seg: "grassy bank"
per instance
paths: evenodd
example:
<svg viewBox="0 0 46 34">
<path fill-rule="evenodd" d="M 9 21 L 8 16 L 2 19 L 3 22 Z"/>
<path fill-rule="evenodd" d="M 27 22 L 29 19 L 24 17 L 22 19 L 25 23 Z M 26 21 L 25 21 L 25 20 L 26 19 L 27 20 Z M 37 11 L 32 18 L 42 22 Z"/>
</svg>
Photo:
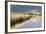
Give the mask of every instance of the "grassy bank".
<svg viewBox="0 0 46 34">
<path fill-rule="evenodd" d="M 14 17 L 13 21 L 11 18 L 11 27 L 15 25 L 23 22 L 30 19 L 32 16 L 28 16 L 30 17 L 24 17 L 17 18 L 15 19 Z"/>
<path fill-rule="evenodd" d="M 20 14 L 12 13 L 11 16 L 11 27 L 17 24 L 19 24 L 27 20 L 28 20 L 33 16 L 34 16 L 39 19 L 41 19 L 42 15 L 40 14 Z"/>
</svg>

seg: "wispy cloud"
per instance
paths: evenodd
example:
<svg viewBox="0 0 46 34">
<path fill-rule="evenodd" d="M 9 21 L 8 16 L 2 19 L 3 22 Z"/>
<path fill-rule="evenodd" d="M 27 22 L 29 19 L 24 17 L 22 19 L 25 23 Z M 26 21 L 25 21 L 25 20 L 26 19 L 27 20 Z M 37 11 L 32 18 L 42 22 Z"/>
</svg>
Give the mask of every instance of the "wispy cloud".
<svg viewBox="0 0 46 34">
<path fill-rule="evenodd" d="M 30 10 L 27 12 L 36 13 L 40 13 L 42 12 L 37 10 L 39 9 L 32 9 L 34 10 Z"/>
</svg>

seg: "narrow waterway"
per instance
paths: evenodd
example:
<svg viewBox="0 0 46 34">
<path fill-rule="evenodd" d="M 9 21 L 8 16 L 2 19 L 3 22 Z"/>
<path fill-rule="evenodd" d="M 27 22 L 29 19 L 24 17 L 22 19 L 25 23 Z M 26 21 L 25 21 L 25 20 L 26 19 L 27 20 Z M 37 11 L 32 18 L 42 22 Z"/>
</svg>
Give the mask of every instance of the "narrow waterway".
<svg viewBox="0 0 46 34">
<path fill-rule="evenodd" d="M 23 28 L 21 29 L 26 28 L 38 28 L 42 27 L 42 20 L 39 20 L 35 17 L 33 17 L 28 20 L 23 22 L 23 23 L 12 26 L 14 27 L 11 28 L 15 29 L 18 28 L 16 29 Z"/>
</svg>

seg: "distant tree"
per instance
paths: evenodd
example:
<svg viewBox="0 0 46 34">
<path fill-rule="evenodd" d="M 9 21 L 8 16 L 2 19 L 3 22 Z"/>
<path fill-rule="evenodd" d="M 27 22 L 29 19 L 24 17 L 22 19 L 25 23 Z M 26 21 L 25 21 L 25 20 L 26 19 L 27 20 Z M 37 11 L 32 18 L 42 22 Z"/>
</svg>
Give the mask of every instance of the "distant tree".
<svg viewBox="0 0 46 34">
<path fill-rule="evenodd" d="M 34 15 L 32 13 L 28 13 L 28 15 Z"/>
</svg>

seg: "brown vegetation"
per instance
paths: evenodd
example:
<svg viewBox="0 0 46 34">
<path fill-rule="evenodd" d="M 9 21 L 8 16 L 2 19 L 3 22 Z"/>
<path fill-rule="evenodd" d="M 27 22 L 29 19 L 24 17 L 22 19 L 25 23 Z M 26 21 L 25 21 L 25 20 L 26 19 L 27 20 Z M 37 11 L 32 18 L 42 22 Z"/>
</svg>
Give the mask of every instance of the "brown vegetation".
<svg viewBox="0 0 46 34">
<path fill-rule="evenodd" d="M 11 27 L 17 24 L 19 24 L 25 21 L 30 19 L 31 17 L 35 15 L 40 16 L 42 15 L 40 14 L 36 15 L 38 14 L 18 14 L 12 13 L 11 16 Z"/>
</svg>

